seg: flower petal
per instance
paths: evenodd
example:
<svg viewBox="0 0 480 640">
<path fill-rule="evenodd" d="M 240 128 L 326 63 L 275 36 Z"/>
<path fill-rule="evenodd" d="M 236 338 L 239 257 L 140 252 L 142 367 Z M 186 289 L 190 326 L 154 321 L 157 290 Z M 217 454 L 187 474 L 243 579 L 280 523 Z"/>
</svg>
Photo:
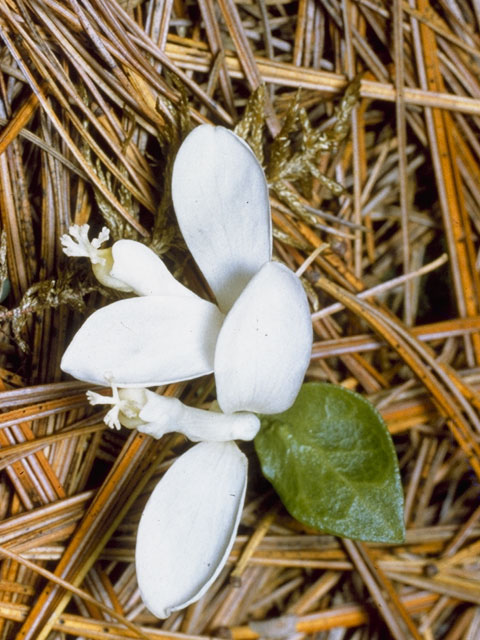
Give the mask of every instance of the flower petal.
<svg viewBox="0 0 480 640">
<path fill-rule="evenodd" d="M 102 385 L 113 384 L 126 387 L 145 387 L 194 378 L 212 372 L 216 338 L 224 318 L 215 305 L 196 297 L 184 297 L 147 296 L 119 301 L 102 308 L 91 315 L 76 334 L 63 356 L 61 367 L 64 371 L 81 380 Z"/>
<path fill-rule="evenodd" d="M 283 412 L 292 405 L 300 388 L 311 356 L 312 332 L 310 313 L 307 298 L 299 279 L 285 266 L 274 262 L 266 264 L 251 281 L 226 317 L 218 338 L 215 356 L 215 373 L 218 403 L 224 412 L 249 411 L 268 414 Z"/>
<path fill-rule="evenodd" d="M 247 471 L 247 459 L 233 442 L 210 442 L 197 444 L 179 458 L 165 474 L 153 492 L 142 515 L 137 533 L 136 554 L 136 568 L 138 584 L 144 603 L 151 612 L 161 618 L 198 600 L 214 581 L 226 562 L 233 544 L 241 515 L 245 494 Z"/>
<path fill-rule="evenodd" d="M 202 125 L 192 131 L 183 142 L 175 161 L 172 179 L 172 195 L 178 222 L 189 249 L 212 289 L 222 312 L 229 309 L 251 278 L 271 256 L 271 225 L 268 189 L 263 171 L 253 152 L 243 140 L 225 128 Z"/>
<path fill-rule="evenodd" d="M 151 249 L 139 242 L 125 239 L 116 242 L 112 247 L 113 261 L 113 266 L 110 273 L 113 277 L 127 284 L 137 295 L 146 296 L 184 296 L 194 296 L 196 295 L 175 279 L 161 260 Z"/>
<path fill-rule="evenodd" d="M 228 415 L 222 413 L 190 407 L 182 403 L 179 399 L 160 395 L 147 390 L 145 404 L 138 414 L 140 419 L 146 423 L 137 426 L 138 430 L 158 439 L 167 433 L 175 431 L 183 434 L 192 441 L 211 441 L 252 440 L 257 434 L 260 427 L 260 421 L 258 417 L 251 413 L 242 412 Z M 122 397 L 122 390 L 119 397 Z"/>
</svg>

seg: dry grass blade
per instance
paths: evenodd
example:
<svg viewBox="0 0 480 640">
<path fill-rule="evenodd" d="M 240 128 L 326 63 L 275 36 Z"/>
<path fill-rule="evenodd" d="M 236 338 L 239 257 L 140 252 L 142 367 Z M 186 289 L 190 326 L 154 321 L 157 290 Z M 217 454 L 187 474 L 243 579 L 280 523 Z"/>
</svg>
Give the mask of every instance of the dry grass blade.
<svg viewBox="0 0 480 640">
<path fill-rule="evenodd" d="M 158 447 L 153 447 L 143 435 L 131 436 L 124 448 L 124 454 L 119 459 L 106 480 L 102 490 L 97 493 L 84 518 L 57 568 L 55 574 L 59 579 L 67 580 L 75 586 L 80 582 L 93 564 L 101 551 L 104 543 L 145 485 L 154 469 L 153 463 L 158 457 Z M 35 638 L 39 640 L 46 638 L 55 620 L 62 612 L 68 600 L 59 589 L 47 587 L 37 600 L 19 633 L 19 638 Z M 167 453 L 168 449 L 164 450 L 162 456 Z"/>
<path fill-rule="evenodd" d="M 92 602 L 106 612 L 122 622 L 125 626 L 134 632 L 138 638 L 142 638 L 149 640 L 149 636 L 123 616 L 111 608 L 100 603 L 86 592 L 72 585 L 44 569 L 37 566 L 33 563 L 13 552 L 4 548 L 0 548 L 0 554 L 13 560 L 38 573 L 52 582 L 73 594 L 77 595 L 88 602 Z"/>
</svg>

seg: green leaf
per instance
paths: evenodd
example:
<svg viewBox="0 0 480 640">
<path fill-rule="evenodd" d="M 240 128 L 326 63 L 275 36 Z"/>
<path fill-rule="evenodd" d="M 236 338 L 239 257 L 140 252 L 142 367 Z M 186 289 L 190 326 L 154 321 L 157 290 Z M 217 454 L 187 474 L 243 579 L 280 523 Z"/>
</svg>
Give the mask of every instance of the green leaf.
<svg viewBox="0 0 480 640">
<path fill-rule="evenodd" d="M 359 394 L 335 385 L 323 383 L 308 383 L 303 385 L 294 405 L 282 414 L 262 416 L 262 427 L 254 442 L 264 474 L 272 483 L 290 514 L 299 521 L 321 531 L 359 540 L 396 543 L 404 541 L 403 496 L 397 458 L 391 438 L 383 419 L 374 407 Z"/>
</svg>

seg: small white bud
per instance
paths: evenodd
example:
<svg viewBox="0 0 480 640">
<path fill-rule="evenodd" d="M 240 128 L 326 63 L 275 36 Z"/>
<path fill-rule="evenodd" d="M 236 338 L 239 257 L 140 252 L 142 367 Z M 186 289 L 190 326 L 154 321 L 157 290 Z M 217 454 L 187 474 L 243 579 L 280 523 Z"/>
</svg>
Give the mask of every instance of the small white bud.
<svg viewBox="0 0 480 640">
<path fill-rule="evenodd" d="M 252 440 L 257 434 L 260 427 L 260 420 L 254 413 L 240 412 L 229 414 L 189 407 L 176 398 L 162 396 L 146 390 L 147 401 L 139 414 L 142 423 L 136 428 L 140 431 L 158 439 L 168 432 L 177 432 L 181 433 L 194 442 L 209 441 Z"/>
</svg>

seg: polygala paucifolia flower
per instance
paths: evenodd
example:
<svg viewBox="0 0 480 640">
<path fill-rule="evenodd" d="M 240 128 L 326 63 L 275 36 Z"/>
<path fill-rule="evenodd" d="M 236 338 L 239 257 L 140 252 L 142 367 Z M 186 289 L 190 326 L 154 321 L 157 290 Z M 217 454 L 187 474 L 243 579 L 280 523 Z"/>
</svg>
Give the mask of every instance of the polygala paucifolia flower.
<svg viewBox="0 0 480 640">
<path fill-rule="evenodd" d="M 186 243 L 215 296 L 217 305 L 202 299 L 177 281 L 154 252 L 140 242 L 119 239 L 111 248 L 101 249 L 109 234 L 105 229 L 96 240 L 88 240 L 88 226 L 75 226 L 61 239 L 66 254 L 90 258 L 96 278 L 104 285 L 137 295 L 96 310 L 77 332 L 62 358 L 61 369 L 81 380 L 113 388 L 112 398 L 89 392 L 91 403 L 113 405 L 104 419 L 109 426 L 135 428 L 156 438 L 174 430 L 199 443 L 178 459 L 162 477 L 142 513 L 137 537 L 136 568 L 141 595 L 148 609 L 161 618 L 199 599 L 219 574 L 227 560 L 235 538 L 245 497 L 247 460 L 234 441 L 254 439 L 261 423 L 255 414 L 281 414 L 294 403 L 311 356 L 312 332 L 309 306 L 302 284 L 289 268 L 272 260 L 272 237 L 268 190 L 263 170 L 246 142 L 225 128 L 201 125 L 188 134 L 176 157 L 172 179 L 172 196 L 178 222 Z M 208 411 L 187 406 L 176 398 L 164 397 L 147 388 L 190 379 L 214 372 L 219 411 Z"/>
</svg>

